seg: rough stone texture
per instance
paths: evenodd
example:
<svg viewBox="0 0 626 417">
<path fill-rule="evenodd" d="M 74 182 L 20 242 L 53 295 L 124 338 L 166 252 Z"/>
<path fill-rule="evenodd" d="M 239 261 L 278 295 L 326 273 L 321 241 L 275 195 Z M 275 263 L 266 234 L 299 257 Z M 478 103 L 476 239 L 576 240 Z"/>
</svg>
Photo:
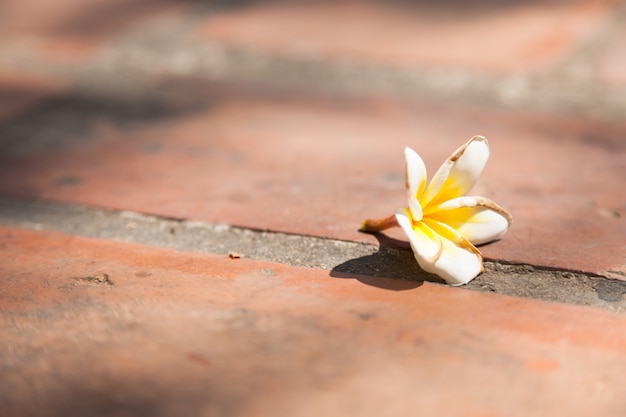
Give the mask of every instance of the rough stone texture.
<svg viewBox="0 0 626 417">
<path fill-rule="evenodd" d="M 443 286 L 369 277 L 358 279 L 330 277 L 326 271 L 206 254 L 195 255 L 137 245 L 4 227 L 0 230 L 1 312 L 0 321 L 1 391 L 12 395 L 0 397 L 0 409 L 6 415 L 35 416 L 78 415 L 249 415 L 310 416 L 323 414 L 400 416 L 417 412 L 447 416 L 516 415 L 620 416 L 626 406 L 622 381 L 626 365 L 625 316 L 597 310 L 466 291 Z"/>
<path fill-rule="evenodd" d="M 223 224 L 207 224 L 196 221 L 160 218 L 131 212 L 114 212 L 72 205 L 0 199 L 0 224 L 12 225 L 35 230 L 51 230 L 70 235 L 109 239 L 177 250 L 183 252 L 209 253 L 275 262 L 288 265 L 324 269 L 333 277 L 362 279 L 369 277 L 365 282 L 375 282 L 377 277 L 420 282 L 442 282 L 436 276 L 426 273 L 419 268 L 407 243 L 378 234 L 378 245 L 238 228 Z M 626 311 L 626 282 L 612 280 L 570 271 L 534 267 L 530 265 L 513 265 L 495 261 L 485 261 L 485 273 L 462 288 L 566 303 L 600 307 L 617 312 Z"/>
<path fill-rule="evenodd" d="M 375 239 L 356 231 L 364 217 L 385 217 L 405 204 L 403 147 L 409 145 L 420 152 L 432 174 L 450 153 L 476 133 L 491 138 L 492 157 L 473 193 L 490 197 L 511 211 L 515 220 L 512 229 L 500 242 L 483 247 L 485 256 L 506 261 L 575 270 L 622 278 L 626 269 L 624 258 L 625 202 L 621 184 L 613 179 L 626 176 L 626 124 L 505 112 L 486 108 L 401 101 L 315 98 L 283 93 L 251 92 L 197 85 L 195 97 L 183 96 L 177 100 L 136 97 L 112 101 L 96 96 L 68 96 L 39 107 L 0 127 L 0 135 L 7 151 L 0 159 L 0 191 L 15 195 L 58 200 L 154 214 L 277 231 L 375 243 Z M 391 231 L 391 237 L 401 238 L 399 231 Z"/>
<path fill-rule="evenodd" d="M 0 416 L 266 415 L 623 416 L 625 359 L 624 280 L 625 264 L 624 193 L 619 180 L 625 176 L 626 90 L 623 74 L 626 10 L 625 1 L 473 1 L 469 2 L 271 1 L 60 0 L 55 2 L 6 0 L 0 3 L 0 253 Z M 465 288 L 448 288 L 419 270 L 398 230 L 374 237 L 355 232 L 364 216 L 385 216 L 403 203 L 402 147 L 409 144 L 422 153 L 431 172 L 459 145 L 479 132 L 490 138 L 493 156 L 476 190 L 512 210 L 516 223 L 500 242 L 480 248 L 489 257 L 485 273 Z"/>
</svg>

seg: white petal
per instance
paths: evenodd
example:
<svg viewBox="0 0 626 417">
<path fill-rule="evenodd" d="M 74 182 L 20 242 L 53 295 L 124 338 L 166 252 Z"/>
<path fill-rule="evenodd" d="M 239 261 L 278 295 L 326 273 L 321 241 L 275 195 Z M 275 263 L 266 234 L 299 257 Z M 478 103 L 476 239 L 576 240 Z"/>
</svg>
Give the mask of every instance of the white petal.
<svg viewBox="0 0 626 417">
<path fill-rule="evenodd" d="M 401 208 L 396 211 L 396 218 L 399 224 L 407 236 L 419 265 L 426 270 L 425 267 L 432 264 L 438 260 L 442 250 L 442 245 L 441 238 L 426 225 L 422 222 L 414 222 L 408 208 Z"/>
<path fill-rule="evenodd" d="M 479 177 L 489 157 L 489 147 L 486 138 L 479 136 L 475 136 L 468 142 L 453 153 L 439 169 L 426 189 L 422 197 L 421 202 L 422 208 L 430 204 L 438 204 L 444 201 L 465 195 L 473 186 Z"/>
<path fill-rule="evenodd" d="M 405 172 L 408 204 L 413 216 L 413 220 L 420 221 L 423 215 L 421 206 L 419 200 L 426 186 L 427 174 L 425 165 L 422 159 L 415 151 L 406 146 L 405 150 L 406 170 Z"/>
<path fill-rule="evenodd" d="M 422 268 L 428 272 L 434 273 L 442 278 L 450 285 L 462 285 L 467 283 L 473 279 L 483 271 L 483 259 L 481 254 L 472 244 L 446 225 L 425 218 L 425 223 L 434 231 L 440 235 L 443 247 L 439 259 L 433 264 Z"/>
<path fill-rule="evenodd" d="M 512 216 L 505 210 L 494 202 L 483 197 L 477 197 L 465 196 L 443 202 L 439 205 L 429 208 L 428 218 L 434 219 L 446 224 L 457 231 L 465 238 L 475 245 L 489 242 L 498 238 L 507 231 L 511 224 L 512 220 Z"/>
</svg>

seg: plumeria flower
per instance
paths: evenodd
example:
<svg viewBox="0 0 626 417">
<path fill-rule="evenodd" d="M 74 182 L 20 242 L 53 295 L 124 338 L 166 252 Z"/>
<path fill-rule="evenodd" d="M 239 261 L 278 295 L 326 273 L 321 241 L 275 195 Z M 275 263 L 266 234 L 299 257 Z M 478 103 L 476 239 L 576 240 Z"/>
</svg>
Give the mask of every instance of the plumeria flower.
<svg viewBox="0 0 626 417">
<path fill-rule="evenodd" d="M 483 271 L 483 257 L 475 245 L 486 243 L 499 238 L 511 225 L 512 217 L 508 212 L 487 198 L 467 195 L 479 177 L 489 157 L 489 149 L 487 139 L 481 136 L 475 136 L 451 155 L 438 170 L 428 185 L 425 164 L 419 155 L 409 147 L 405 148 L 406 168 L 406 183 L 408 198 L 408 207 L 399 208 L 394 215 L 384 219 L 363 221 L 361 231 L 376 232 L 395 226 L 400 226 L 408 237 L 416 259 L 420 267 L 425 271 L 438 275 L 451 285 L 465 285 Z"/>
</svg>

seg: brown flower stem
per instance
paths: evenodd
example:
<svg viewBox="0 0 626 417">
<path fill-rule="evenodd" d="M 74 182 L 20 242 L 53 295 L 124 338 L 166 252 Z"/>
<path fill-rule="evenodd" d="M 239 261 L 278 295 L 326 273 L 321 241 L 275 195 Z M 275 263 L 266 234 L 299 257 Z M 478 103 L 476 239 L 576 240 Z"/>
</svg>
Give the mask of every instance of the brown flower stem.
<svg viewBox="0 0 626 417">
<path fill-rule="evenodd" d="M 386 229 L 399 226 L 395 214 L 394 214 L 386 218 L 378 219 L 367 219 L 362 222 L 361 226 L 360 231 L 370 233 L 374 233 L 382 231 Z"/>
</svg>

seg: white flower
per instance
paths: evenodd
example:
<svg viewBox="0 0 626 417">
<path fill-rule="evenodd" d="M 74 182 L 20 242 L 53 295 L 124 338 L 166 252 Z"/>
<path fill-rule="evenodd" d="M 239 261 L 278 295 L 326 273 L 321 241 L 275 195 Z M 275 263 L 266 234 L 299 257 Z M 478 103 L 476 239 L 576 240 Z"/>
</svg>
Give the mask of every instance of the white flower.
<svg viewBox="0 0 626 417">
<path fill-rule="evenodd" d="M 407 235 L 417 261 L 423 270 L 438 275 L 451 285 L 465 285 L 483 271 L 483 257 L 475 245 L 489 242 L 501 236 L 511 224 L 512 218 L 508 212 L 487 198 L 475 196 L 466 196 L 480 175 L 489 157 L 489 147 L 486 139 L 481 136 L 476 136 L 453 153 L 438 170 L 428 185 L 425 165 L 420 156 L 410 148 L 405 148 L 406 166 L 406 181 L 408 197 L 408 207 L 398 209 L 394 217 L 381 220 L 367 220 L 363 223 L 362 231 L 379 231 L 398 224 Z"/>
<path fill-rule="evenodd" d="M 436 173 L 430 183 L 426 187 L 427 175 L 424 163 L 418 154 L 410 148 L 405 148 L 408 207 L 398 209 L 396 213 L 397 221 L 407 235 L 417 261 L 423 270 L 436 274 L 452 285 L 461 285 L 470 281 L 483 271 L 483 257 L 474 245 L 489 242 L 501 236 L 511 224 L 511 215 L 492 201 L 483 197 L 466 196 L 479 177 L 489 157 L 488 141 L 483 136 L 476 136 L 467 143 L 454 152 Z"/>
</svg>

